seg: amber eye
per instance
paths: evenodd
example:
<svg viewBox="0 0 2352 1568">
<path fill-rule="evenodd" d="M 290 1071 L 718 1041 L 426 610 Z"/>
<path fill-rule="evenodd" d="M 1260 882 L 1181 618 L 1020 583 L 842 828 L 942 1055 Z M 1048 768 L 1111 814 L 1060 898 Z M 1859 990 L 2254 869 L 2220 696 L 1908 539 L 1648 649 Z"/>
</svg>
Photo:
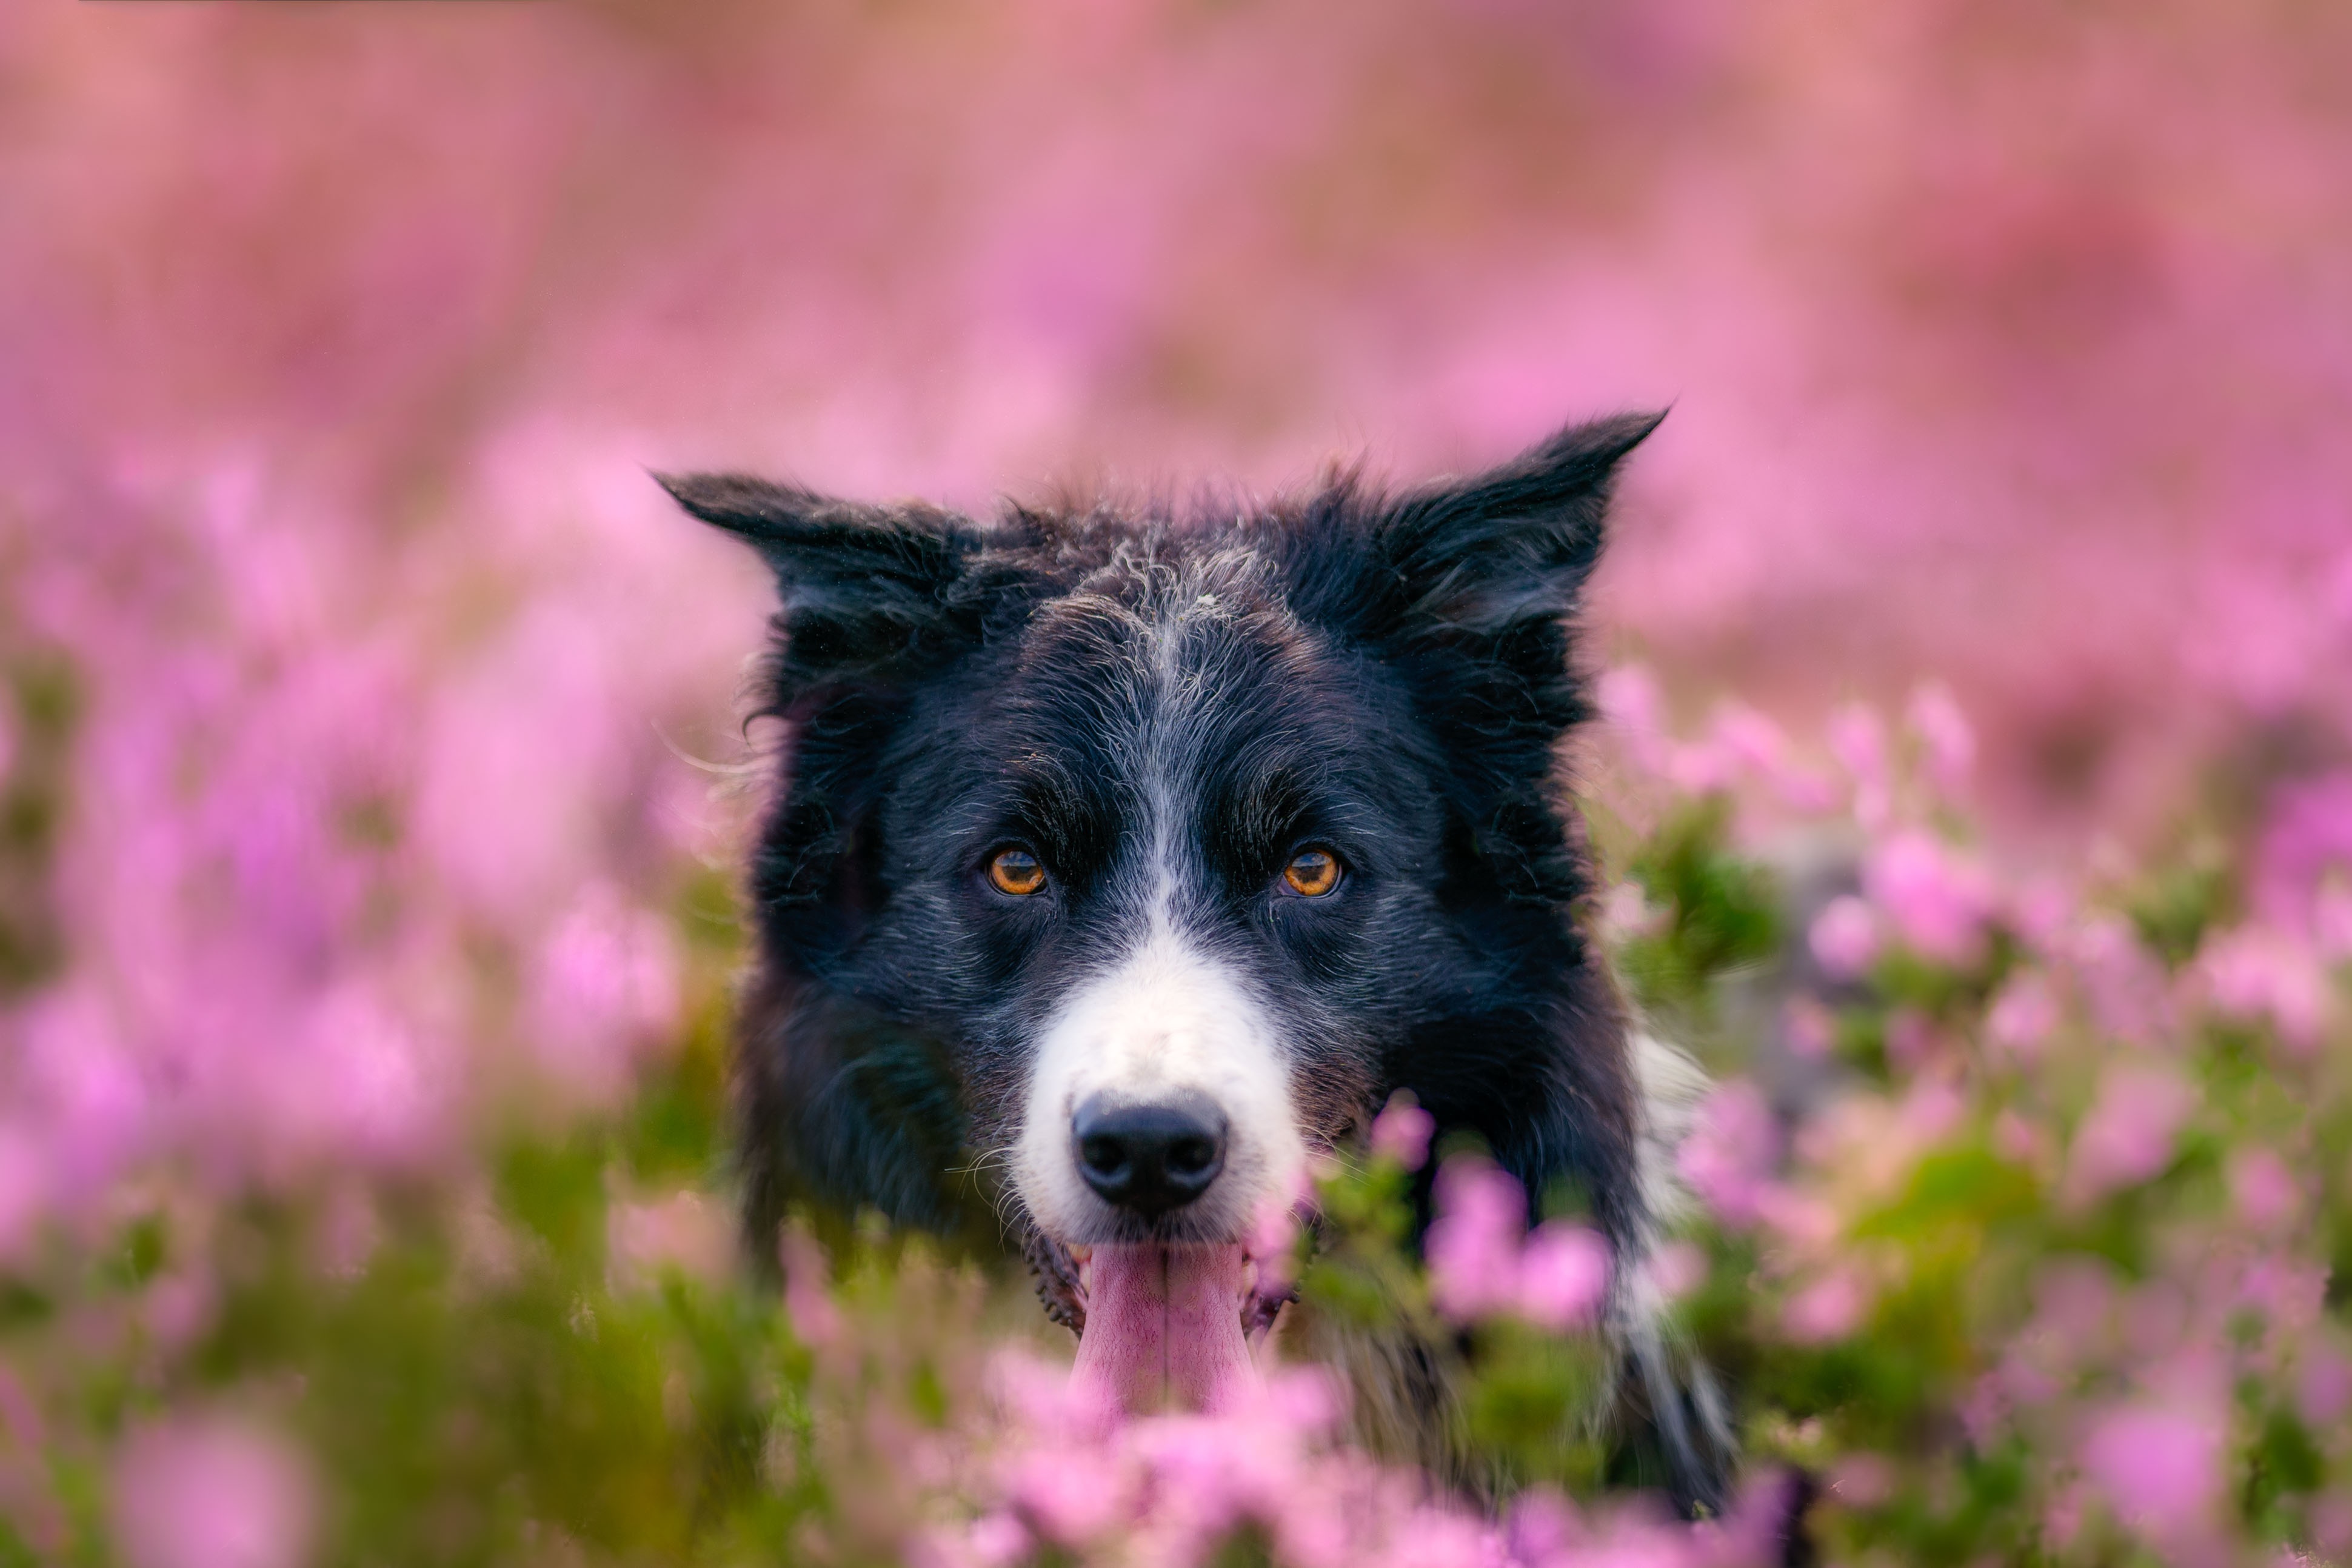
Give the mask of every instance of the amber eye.
<svg viewBox="0 0 2352 1568">
<path fill-rule="evenodd" d="M 1340 878 L 1339 862 L 1331 852 L 1319 849 L 1306 849 L 1295 855 L 1285 868 L 1282 878 L 1291 891 L 1304 897 L 1321 897 L 1333 892 Z"/>
<path fill-rule="evenodd" d="M 1043 890 L 1046 881 L 1044 868 L 1033 854 L 1022 849 L 1010 848 L 998 852 L 989 862 L 988 874 L 992 885 L 1001 892 L 1018 896 L 1033 895 Z"/>
</svg>

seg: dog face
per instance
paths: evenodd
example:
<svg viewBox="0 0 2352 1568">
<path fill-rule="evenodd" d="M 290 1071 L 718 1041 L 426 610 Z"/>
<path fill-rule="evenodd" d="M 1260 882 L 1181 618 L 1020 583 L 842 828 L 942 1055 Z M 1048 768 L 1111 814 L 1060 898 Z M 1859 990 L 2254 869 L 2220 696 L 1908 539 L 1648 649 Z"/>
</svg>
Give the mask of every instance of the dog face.
<svg viewBox="0 0 2352 1568">
<path fill-rule="evenodd" d="M 1251 1300 L 1242 1249 L 1259 1212 L 1289 1201 L 1309 1153 L 1350 1140 L 1393 1089 L 1411 1088 L 1442 1124 L 1475 1130 L 1532 1191 L 1573 1178 L 1615 1237 L 1638 1231 L 1637 1111 L 1621 1020 L 1574 916 L 1588 877 L 1555 788 L 1559 741 L 1587 712 L 1568 641 L 1615 466 L 1656 421 L 1629 417 L 1571 429 L 1494 473 L 1388 497 L 1343 479 L 1307 497 L 1236 517 L 1013 511 L 987 527 L 930 508 L 858 507 L 730 476 L 664 481 L 688 511 L 749 538 L 774 567 L 782 596 L 763 710 L 785 721 L 782 781 L 751 879 L 761 957 L 741 1042 L 753 1228 L 794 1194 L 877 1207 L 915 1224 L 944 1224 L 961 1173 L 978 1173 L 1040 1270 L 1049 1307 L 1076 1325 L 1129 1282 L 1103 1260 L 1157 1259 L 1167 1304 L 1172 1248 L 1239 1301 L 1244 1327 L 1279 1305 Z"/>
</svg>

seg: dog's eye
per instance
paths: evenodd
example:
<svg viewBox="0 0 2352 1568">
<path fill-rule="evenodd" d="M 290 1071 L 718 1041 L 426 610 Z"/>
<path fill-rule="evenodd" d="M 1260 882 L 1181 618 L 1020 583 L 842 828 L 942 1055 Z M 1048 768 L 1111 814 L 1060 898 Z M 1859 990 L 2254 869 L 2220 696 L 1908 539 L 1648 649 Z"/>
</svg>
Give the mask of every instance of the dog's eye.
<svg viewBox="0 0 2352 1568">
<path fill-rule="evenodd" d="M 1018 896 L 1033 895 L 1043 890 L 1046 879 L 1044 868 L 1033 854 L 1017 847 L 999 851 L 989 862 L 988 873 L 992 884 L 1000 892 Z"/>
<path fill-rule="evenodd" d="M 1320 897 L 1329 894 L 1340 881 L 1340 865 L 1336 856 L 1324 849 L 1311 848 L 1301 851 L 1292 858 L 1282 873 L 1284 883 L 1293 893 L 1305 897 Z"/>
</svg>

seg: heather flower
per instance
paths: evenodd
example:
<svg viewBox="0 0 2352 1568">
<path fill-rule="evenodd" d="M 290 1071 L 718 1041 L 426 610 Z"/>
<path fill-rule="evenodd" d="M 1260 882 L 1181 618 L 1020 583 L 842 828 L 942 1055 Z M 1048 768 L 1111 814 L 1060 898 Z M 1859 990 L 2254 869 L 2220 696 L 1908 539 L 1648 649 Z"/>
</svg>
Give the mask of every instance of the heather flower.
<svg viewBox="0 0 2352 1568">
<path fill-rule="evenodd" d="M 1433 1301 L 1448 1316 L 1465 1321 L 1516 1306 L 1518 1296 L 1518 1249 L 1527 1215 L 1525 1191 L 1515 1178 L 1486 1160 L 1460 1157 L 1447 1161 L 1438 1173 L 1434 1192 L 1436 1217 L 1427 1232 L 1426 1251 Z"/>
<path fill-rule="evenodd" d="M 1587 1227 L 1549 1220 L 1531 1233 L 1520 1260 L 1517 1302 L 1519 1313 L 1532 1322 L 1557 1332 L 1589 1322 L 1596 1315 L 1607 1290 L 1610 1263 L 1608 1246 L 1597 1232 Z"/>
<path fill-rule="evenodd" d="M 2293 1218 L 2302 1200 L 2301 1187 L 2283 1159 L 2273 1151 L 2263 1147 L 2243 1147 L 2232 1152 L 2227 1166 L 2228 1183 L 2236 1214 L 2246 1225 L 2258 1233 L 2271 1231 Z"/>
<path fill-rule="evenodd" d="M 1399 1091 L 1374 1120 L 1370 1132 L 1370 1147 L 1374 1155 L 1390 1160 L 1409 1171 L 1417 1171 L 1426 1161 L 1430 1140 L 1434 1129 L 1434 1118 L 1417 1104 L 1410 1092 Z"/>
<path fill-rule="evenodd" d="M 1974 732 L 1948 687 L 1932 682 L 1918 688 L 1912 696 L 1906 711 L 1908 726 L 1922 744 L 1929 774 L 1947 793 L 1956 793 L 1966 786 L 1976 758 L 1977 745 Z"/>
<path fill-rule="evenodd" d="M 1831 718 L 1828 732 L 1829 747 L 1853 780 L 1854 818 L 1866 832 L 1877 833 L 1886 823 L 1891 808 L 1893 785 L 1884 724 L 1876 711 L 1859 704 L 1848 704 L 1839 708 Z"/>
<path fill-rule="evenodd" d="M 1887 838 L 1864 860 L 1864 887 L 1873 904 L 1884 911 L 1903 940 L 1925 956 L 1951 964 L 1969 964 L 1979 957 L 1985 925 L 1994 908 L 1993 886 L 1984 872 L 1929 835 L 1905 830 Z"/>
<path fill-rule="evenodd" d="M 1816 917 L 1808 934 L 1809 948 L 1824 973 L 1832 979 L 1846 980 L 1862 977 L 1876 958 L 1880 942 L 1877 918 L 1871 906 L 1861 898 L 1848 894 L 1832 899 Z"/>
<path fill-rule="evenodd" d="M 2013 977 L 1995 998 L 1986 1016 L 1985 1037 L 2018 1063 L 2032 1063 L 2060 1021 L 2059 1009 L 2046 976 L 2029 971 Z"/>
<path fill-rule="evenodd" d="M 1722 1083 L 1701 1107 L 1692 1131 L 1677 1153 L 1677 1169 L 1692 1189 L 1727 1225 L 1752 1225 L 1762 1212 L 1763 1196 L 1779 1156 L 1780 1138 L 1778 1124 L 1760 1090 L 1743 1080 Z"/>
<path fill-rule="evenodd" d="M 2352 1360 L 2335 1343 L 2320 1338 L 2306 1342 L 2298 1358 L 2294 1392 L 2296 1410 L 2310 1427 L 2323 1431 L 2333 1429 L 2352 1407 Z"/>
<path fill-rule="evenodd" d="M 312 1512 L 310 1482 L 300 1461 L 282 1441 L 264 1430 L 229 1417 L 184 1417 L 134 1431 L 118 1458 L 113 1477 L 116 1536 L 131 1568 L 295 1568 L 307 1560 Z"/>
<path fill-rule="evenodd" d="M 828 1270 L 823 1251 L 814 1239 L 797 1227 L 787 1227 L 779 1241 L 783 1276 L 783 1297 L 786 1314 L 795 1335 L 807 1344 L 823 1349 L 841 1340 L 844 1328 L 843 1319 L 828 1291 Z"/>
<path fill-rule="evenodd" d="M 1845 1337 L 1859 1326 L 1869 1301 L 1869 1292 L 1859 1276 L 1850 1269 L 1841 1268 L 1803 1286 L 1788 1300 L 1782 1313 L 1782 1328 L 1790 1339 L 1801 1343 L 1823 1343 Z"/>
<path fill-rule="evenodd" d="M 2171 1160 L 2177 1134 L 2194 1106 L 2194 1095 L 2187 1084 L 2171 1070 L 2152 1064 L 2122 1064 L 2109 1068 L 2102 1077 L 2097 1096 L 2075 1131 L 2070 1153 L 2069 1185 L 2077 1199 L 2094 1198 L 2119 1187 L 2143 1182 L 2159 1173 Z"/>
<path fill-rule="evenodd" d="M 2205 1534 L 2221 1480 L 2220 1463 L 2225 1434 L 2222 1421 L 2214 1414 L 2133 1406 L 2109 1413 L 2095 1423 L 2082 1448 L 2082 1467 L 2122 1521 L 2160 1549 L 2175 1548 Z"/>
<path fill-rule="evenodd" d="M 2317 1043 L 2328 998 L 2328 981 L 2310 952 L 2303 946 L 2273 931 L 2250 927 L 2213 938 L 2200 955 L 2200 968 L 2214 1005 L 2224 1013 L 2270 1022 L 2285 1044 L 2306 1052 Z"/>
<path fill-rule="evenodd" d="M 651 1283 L 661 1271 L 671 1270 L 705 1283 L 721 1282 L 730 1273 L 735 1255 L 734 1226 L 713 1202 L 693 1191 L 681 1191 L 651 1202 L 616 1201 L 608 1211 L 607 1256 L 615 1283 L 640 1286 Z"/>
</svg>

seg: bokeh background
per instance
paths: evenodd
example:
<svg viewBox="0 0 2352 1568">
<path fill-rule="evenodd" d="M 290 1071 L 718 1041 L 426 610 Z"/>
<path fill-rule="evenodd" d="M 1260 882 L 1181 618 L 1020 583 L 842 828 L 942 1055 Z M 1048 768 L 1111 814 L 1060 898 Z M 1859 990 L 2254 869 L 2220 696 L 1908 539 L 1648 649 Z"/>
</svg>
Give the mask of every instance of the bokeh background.
<svg viewBox="0 0 2352 1568">
<path fill-rule="evenodd" d="M 2352 845 L 2352 8 L 2305 0 L 1465 0 L 873 3 L 20 4 L 0 9 L 0 1259 L 130 1211 L 158 1168 L 239 1190 L 446 1165 L 478 1108 L 609 1103 L 685 1011 L 715 1029 L 730 943 L 737 687 L 768 593 L 755 562 L 669 511 L 645 470 L 725 465 L 985 510 L 1004 495 L 1304 484 L 1335 458 L 1405 477 L 1496 460 L 1572 416 L 1672 404 L 1633 467 L 1592 618 L 1596 653 L 1653 671 L 1671 726 L 1811 731 L 1849 699 L 1967 713 L 1984 854 L 2058 873 L 2217 834 L 2294 900 Z"/>
<path fill-rule="evenodd" d="M 430 1138 L 456 1015 L 532 990 L 609 1020 L 607 946 L 642 952 L 643 1017 L 663 1015 L 667 937 L 643 920 L 689 854 L 723 862 L 731 811 L 691 762 L 732 760 L 738 674 L 762 631 L 757 566 L 668 511 L 644 470 L 722 465 L 980 508 L 1059 486 L 1296 486 L 1337 458 L 1406 477 L 1495 460 L 1573 415 L 1671 402 L 1674 414 L 1634 466 L 1594 619 L 1600 651 L 1648 662 L 1685 723 L 1727 699 L 1805 727 L 1837 702 L 1941 683 L 1975 722 L 1981 800 L 2019 853 L 2074 862 L 2214 809 L 2324 837 L 2341 818 L 2352 679 L 2352 13 L 2296 0 L 2068 5 L 1691 0 L 1635 4 L 696 5 L 11 5 L 0 35 L 0 649 L 14 674 L 0 965 L 18 1072 L 58 1032 L 64 1100 L 110 1109 L 76 1146 L 89 1176 L 148 1135 L 155 1058 L 266 1063 L 220 1093 L 232 1124 L 263 1095 L 324 1140 Z M 358 1051 L 383 1081 L 348 1113 L 304 1110 L 351 1074 Z M 0 1180 L 0 1228 L 39 1207 L 31 1174 Z M 613 1082 L 626 1049 L 597 1027 L 580 1071 Z M 321 1058 L 269 1045 L 312 1033 L 349 1042 Z"/>
</svg>

